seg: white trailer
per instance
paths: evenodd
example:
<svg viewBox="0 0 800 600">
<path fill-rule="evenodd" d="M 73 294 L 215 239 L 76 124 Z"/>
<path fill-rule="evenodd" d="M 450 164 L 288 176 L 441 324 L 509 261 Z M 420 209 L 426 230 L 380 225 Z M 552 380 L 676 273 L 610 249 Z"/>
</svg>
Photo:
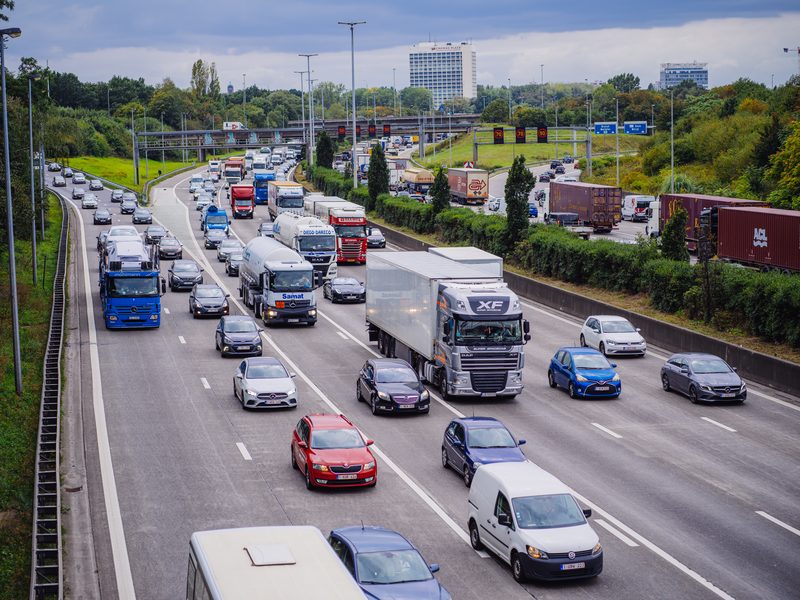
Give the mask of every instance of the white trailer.
<svg viewBox="0 0 800 600">
<path fill-rule="evenodd" d="M 446 258 L 462 264 L 468 265 L 487 272 L 494 276 L 503 277 L 503 258 L 474 247 L 433 247 L 428 250 L 432 254 Z"/>
</svg>

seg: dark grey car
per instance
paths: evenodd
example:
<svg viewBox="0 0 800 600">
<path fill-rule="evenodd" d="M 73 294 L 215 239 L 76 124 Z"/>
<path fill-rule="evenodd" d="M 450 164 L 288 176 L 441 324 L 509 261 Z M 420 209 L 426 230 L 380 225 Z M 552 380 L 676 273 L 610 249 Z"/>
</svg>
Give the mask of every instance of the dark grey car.
<svg viewBox="0 0 800 600">
<path fill-rule="evenodd" d="M 194 260 L 188 259 L 180 259 L 174 261 L 168 270 L 168 281 L 171 291 L 175 291 L 181 289 L 189 289 L 193 288 L 195 284 L 203 284 L 202 268 L 200 268 Z"/>
<path fill-rule="evenodd" d="M 262 355 L 262 340 L 260 334 L 263 329 L 259 328 L 250 316 L 228 315 L 221 318 L 217 327 L 215 338 L 216 349 L 220 351 L 222 357 L 234 355 Z"/>
<path fill-rule="evenodd" d="M 735 368 L 730 367 L 725 361 L 715 355 L 696 353 L 682 353 L 672 355 L 662 367 L 661 372 L 662 387 L 666 391 L 674 390 L 688 396 L 692 403 L 719 401 L 729 401 L 741 403 L 745 401 L 747 396 L 746 384 L 738 375 Z"/>
<path fill-rule="evenodd" d="M 417 374 L 406 361 L 399 359 L 378 358 L 367 361 L 360 371 L 356 386 L 356 400 L 365 401 L 370 405 L 373 415 L 381 412 L 428 413 L 430 405 L 430 397 L 428 392 L 421 383 Z"/>
<path fill-rule="evenodd" d="M 120 209 L 121 214 L 132 214 L 137 210 L 138 206 L 135 200 L 123 200 L 121 204 Z"/>
</svg>

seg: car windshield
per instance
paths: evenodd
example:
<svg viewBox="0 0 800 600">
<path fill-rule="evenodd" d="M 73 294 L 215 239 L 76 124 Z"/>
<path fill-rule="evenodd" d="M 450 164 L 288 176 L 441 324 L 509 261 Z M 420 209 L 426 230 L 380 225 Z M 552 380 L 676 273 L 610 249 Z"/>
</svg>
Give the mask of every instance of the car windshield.
<svg viewBox="0 0 800 600">
<path fill-rule="evenodd" d="M 383 235 L 381 231 L 378 229 L 373 228 L 371 233 L 370 236 L 371 237 L 379 237 Z"/>
<path fill-rule="evenodd" d="M 267 364 L 263 365 L 249 365 L 246 372 L 246 377 L 249 379 L 266 379 L 287 378 L 288 374 L 283 366 L 279 364 Z M 246 331 L 255 331 L 254 329 Z"/>
<path fill-rule="evenodd" d="M 298 291 L 311 290 L 311 274 L 307 271 L 277 271 L 273 277 L 273 289 L 277 291 Z"/>
<path fill-rule="evenodd" d="M 241 243 L 237 240 L 223 240 L 221 243 L 220 247 L 224 249 L 229 248 L 241 248 Z"/>
<path fill-rule="evenodd" d="M 459 319 L 456 324 L 455 335 L 455 339 L 456 343 L 471 343 L 506 342 L 511 343 L 522 341 L 522 329 L 520 320 L 483 320 L 479 321 L 463 320 Z"/>
<path fill-rule="evenodd" d="M 335 229 L 339 237 L 354 238 L 361 238 L 366 237 L 366 225 L 336 225 Z"/>
<path fill-rule="evenodd" d="M 290 197 L 279 199 L 278 206 L 281 208 L 303 208 L 304 205 L 302 197 Z"/>
<path fill-rule="evenodd" d="M 377 370 L 376 377 L 376 383 L 417 383 L 418 379 L 415 372 L 410 368 L 402 366 L 393 366 L 395 367 L 380 368 Z"/>
<path fill-rule="evenodd" d="M 716 359 L 703 359 L 691 361 L 692 371 L 697 374 L 705 374 L 726 373 L 730 372 L 730 368 L 728 366 L 723 360 L 714 358 Z"/>
<path fill-rule="evenodd" d="M 242 261 L 243 259 L 243 254 L 241 253 L 233 253 L 229 255 L 229 259 L 231 262 Z"/>
<path fill-rule="evenodd" d="M 612 368 L 610 364 L 606 358 L 599 354 L 575 354 L 573 357 L 575 368 L 578 369 L 593 370 L 608 369 Z"/>
<path fill-rule="evenodd" d="M 332 281 L 332 285 L 352 285 L 359 286 L 360 284 L 358 280 L 354 278 L 350 277 L 342 277 L 338 278 L 334 278 Z"/>
<path fill-rule="evenodd" d="M 196 292 L 196 297 L 201 298 L 223 298 L 224 295 L 221 289 L 217 288 L 198 288 Z"/>
<path fill-rule="evenodd" d="M 517 447 L 513 438 L 505 428 L 497 427 L 491 428 L 470 428 L 468 431 L 468 445 L 472 448 L 506 448 Z"/>
<path fill-rule="evenodd" d="M 178 240 L 177 239 L 169 238 L 164 238 L 166 239 L 162 239 L 160 245 L 163 246 L 178 246 L 179 244 Z"/>
<path fill-rule="evenodd" d="M 206 222 L 210 224 L 227 224 L 228 222 L 227 215 L 223 214 L 206 214 Z"/>
<path fill-rule="evenodd" d="M 109 233 L 110 237 L 135 236 L 139 236 L 139 232 L 133 227 L 118 227 Z"/>
<path fill-rule="evenodd" d="M 635 329 L 629 322 L 625 320 L 619 321 L 602 321 L 602 331 L 605 333 L 634 333 Z"/>
<path fill-rule="evenodd" d="M 358 579 L 361 584 L 392 584 L 431 580 L 433 576 L 430 569 L 417 550 L 411 549 L 400 550 L 357 553 L 357 563 Z"/>
<path fill-rule="evenodd" d="M 116 298 L 139 297 L 159 297 L 158 276 L 150 276 L 148 277 L 108 277 L 106 289 L 108 297 Z"/>
<path fill-rule="evenodd" d="M 246 321 L 236 320 L 234 321 L 229 321 L 225 322 L 223 327 L 225 332 L 232 333 L 245 333 L 256 332 L 257 328 L 253 321 Z"/>
<path fill-rule="evenodd" d="M 95 215 L 99 217 L 106 217 L 110 215 L 109 211 L 105 209 L 100 209 L 96 211 Z"/>
<path fill-rule="evenodd" d="M 260 231 L 264 232 L 265 231 L 272 231 L 275 224 L 271 223 L 262 223 L 260 226 Z"/>
<path fill-rule="evenodd" d="M 521 497 L 512 499 L 514 512 L 519 526 L 524 529 L 542 529 L 580 525 L 586 522 L 580 507 L 570 494 L 554 494 L 539 496 Z"/>
<path fill-rule="evenodd" d="M 302 252 L 332 252 L 336 250 L 335 237 L 334 235 L 315 235 L 313 236 L 307 236 L 299 238 L 299 250 Z"/>
<path fill-rule="evenodd" d="M 152 226 L 147 229 L 148 233 L 153 234 L 163 234 L 167 231 L 161 226 Z"/>
<path fill-rule="evenodd" d="M 321 429 L 312 431 L 310 441 L 310 447 L 313 449 L 332 449 L 355 448 L 364 447 L 364 442 L 361 436 L 355 428 L 349 429 Z"/>
<path fill-rule="evenodd" d="M 173 271 L 178 272 L 199 272 L 199 269 L 197 265 L 193 263 L 177 263 L 173 265 Z"/>
</svg>

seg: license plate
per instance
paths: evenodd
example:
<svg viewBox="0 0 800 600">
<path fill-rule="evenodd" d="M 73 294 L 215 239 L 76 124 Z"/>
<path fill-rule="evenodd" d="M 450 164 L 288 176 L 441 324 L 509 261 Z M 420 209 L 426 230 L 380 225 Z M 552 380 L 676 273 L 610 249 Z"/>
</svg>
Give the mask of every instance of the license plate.
<svg viewBox="0 0 800 600">
<path fill-rule="evenodd" d="M 585 563 L 583 562 L 579 562 L 581 563 L 574 563 L 564 564 L 560 565 L 560 569 L 563 570 L 568 570 L 581 569 L 585 568 Z"/>
<path fill-rule="evenodd" d="M 348 299 L 354 299 L 357 297 L 353 295 L 352 295 L 345 297 Z"/>
<path fill-rule="evenodd" d="M 734 397 L 737 395 L 734 393 L 723 393 L 719 395 L 724 398 L 729 398 Z"/>
<path fill-rule="evenodd" d="M 495 393 L 481 393 L 481 397 L 496 397 L 497 394 Z"/>
<path fill-rule="evenodd" d="M 594 389 L 597 391 L 607 391 L 610 389 L 609 386 L 596 386 Z"/>
<path fill-rule="evenodd" d="M 343 475 L 337 475 L 337 479 L 340 480 L 350 480 L 355 479 L 357 478 L 357 474 L 347 474 Z"/>
<path fill-rule="evenodd" d="M 128 318 L 128 320 L 135 321 L 141 320 L 141 317 L 136 316 L 132 316 Z"/>
<path fill-rule="evenodd" d="M 217 308 L 211 308 L 207 309 L 207 312 L 217 312 L 220 310 Z"/>
<path fill-rule="evenodd" d="M 263 402 L 267 405 L 274 405 L 281 404 L 282 401 L 280 400 L 266 400 Z"/>
<path fill-rule="evenodd" d="M 290 323 L 298 323 L 299 321 L 299 319 L 287 319 L 287 322 Z"/>
<path fill-rule="evenodd" d="M 398 405 L 400 409 L 408 409 L 413 408 L 416 406 L 413 404 L 401 404 L 399 405 Z"/>
<path fill-rule="evenodd" d="M 248 346 L 237 346 L 236 349 L 239 350 L 248 350 L 251 348 Z"/>
<path fill-rule="evenodd" d="M 347 262 L 355 262 L 355 259 L 347 259 Z"/>
</svg>

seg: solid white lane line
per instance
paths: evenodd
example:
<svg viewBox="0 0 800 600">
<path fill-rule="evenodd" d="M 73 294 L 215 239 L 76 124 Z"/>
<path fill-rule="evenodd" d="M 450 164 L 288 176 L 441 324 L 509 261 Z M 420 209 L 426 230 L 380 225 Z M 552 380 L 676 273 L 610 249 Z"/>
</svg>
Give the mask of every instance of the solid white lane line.
<svg viewBox="0 0 800 600">
<path fill-rule="evenodd" d="M 800 536 L 800 530 L 797 529 L 779 520 L 774 517 L 763 511 L 756 511 L 756 513 L 789 531 L 793 533 L 798 536 Z"/>
<path fill-rule="evenodd" d="M 718 422 L 711 419 L 707 417 L 701 417 L 701 419 L 726 430 L 731 432 L 735 432 L 738 431 L 734 429 Z"/>
<path fill-rule="evenodd" d="M 178 336 L 178 338 L 181 344 L 186 344 L 185 338 L 182 336 Z"/>
<path fill-rule="evenodd" d="M 168 308 L 164 307 L 163 308 L 163 309 L 165 313 L 166 314 L 170 314 L 170 312 Z"/>
<path fill-rule="evenodd" d="M 211 389 L 211 387 L 209 383 L 206 378 L 201 378 L 201 382 L 203 385 L 205 389 Z"/>
<path fill-rule="evenodd" d="M 786 407 L 800 412 L 800 406 L 791 403 L 777 398 L 756 390 L 752 388 L 748 388 L 749 393 L 754 394 L 771 401 Z"/>
<path fill-rule="evenodd" d="M 237 442 L 237 446 L 240 452 L 245 460 L 252 460 L 252 458 L 244 444 L 245 443 L 239 442 Z"/>
<path fill-rule="evenodd" d="M 115 479 L 102 393 L 102 385 L 97 338 L 97 334 L 92 295 L 93 290 L 89 271 L 84 222 L 80 216 L 77 217 L 81 233 L 85 300 L 88 325 L 90 359 L 92 375 L 92 401 L 97 435 L 98 455 L 102 485 L 118 594 L 120 600 L 135 600 L 136 596 L 133 584 L 130 563 L 125 540 L 125 536 Z M 75 216 L 81 214 L 74 202 L 67 201 L 74 209 Z"/>
<path fill-rule="evenodd" d="M 637 543 L 603 520 L 601 519 L 594 519 L 594 522 L 604 528 L 608 531 L 626 544 L 631 547 L 640 547 Z"/>
<path fill-rule="evenodd" d="M 624 436 L 622 436 L 601 425 L 597 423 L 592 423 L 592 425 L 603 431 L 608 434 L 618 439 L 620 439 Z"/>
<path fill-rule="evenodd" d="M 342 331 L 337 331 L 337 334 L 341 337 L 346 340 L 347 340 L 351 339 L 346 335 L 341 332 Z"/>
</svg>

